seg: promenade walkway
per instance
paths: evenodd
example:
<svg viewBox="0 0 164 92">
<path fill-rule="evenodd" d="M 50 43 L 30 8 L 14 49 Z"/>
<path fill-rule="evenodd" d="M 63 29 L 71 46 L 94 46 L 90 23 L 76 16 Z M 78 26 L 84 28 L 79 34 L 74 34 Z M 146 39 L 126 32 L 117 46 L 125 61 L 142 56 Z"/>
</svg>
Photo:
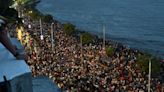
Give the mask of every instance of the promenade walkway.
<svg viewBox="0 0 164 92">
<path fill-rule="evenodd" d="M 55 84 L 57 84 L 60 89 L 70 92 L 108 92 L 146 92 L 147 90 L 148 79 L 147 78 L 148 74 L 140 70 L 136 63 L 137 57 L 138 54 L 142 54 L 138 50 L 134 50 L 126 47 L 115 44 L 111 45 L 112 46 L 117 49 L 117 50 L 112 57 L 107 57 L 107 55 L 102 53 L 102 42 L 96 41 L 98 42 L 88 45 L 84 45 L 81 54 L 81 48 L 80 41 L 79 37 L 67 36 L 63 31 L 62 25 L 58 22 L 54 22 L 54 37 L 55 41 L 54 50 L 52 50 L 51 39 L 51 24 L 43 23 L 43 33 L 44 38 L 42 41 L 40 38 L 40 30 L 38 21 L 29 21 L 28 18 L 25 21 L 25 28 L 22 38 L 28 40 L 23 42 L 25 49 L 28 53 L 28 59 L 27 63 L 28 63 L 32 71 L 34 77 L 42 75 L 47 76 L 53 80 Z M 153 91 L 157 92 L 161 92 L 161 81 L 157 78 L 152 78 L 151 81 L 152 82 L 151 87 Z M 32 25 L 31 29 L 28 28 L 28 24 Z M 109 42 L 108 44 L 113 44 Z M 80 57 L 83 56 L 83 59 Z"/>
</svg>

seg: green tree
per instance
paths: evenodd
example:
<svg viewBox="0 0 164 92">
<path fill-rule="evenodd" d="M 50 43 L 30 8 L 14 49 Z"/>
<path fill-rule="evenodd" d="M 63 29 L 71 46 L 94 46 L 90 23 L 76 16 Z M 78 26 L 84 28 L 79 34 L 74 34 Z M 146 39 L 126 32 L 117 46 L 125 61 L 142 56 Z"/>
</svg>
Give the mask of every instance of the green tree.
<svg viewBox="0 0 164 92">
<path fill-rule="evenodd" d="M 66 23 L 65 25 L 64 23 L 64 32 L 68 35 L 72 35 L 76 32 L 75 27 L 74 25 L 70 23 Z"/>
<path fill-rule="evenodd" d="M 160 71 L 160 63 L 158 58 L 151 56 L 153 55 L 147 54 L 142 54 L 144 55 L 139 54 L 137 58 L 137 63 L 141 69 L 143 71 L 148 73 L 149 69 L 149 61 L 151 61 L 152 68 L 151 66 L 152 70 L 151 68 L 153 74 L 154 73 Z"/>
<path fill-rule="evenodd" d="M 114 48 L 110 46 L 106 47 L 105 51 L 106 49 L 106 54 L 109 56 L 113 56 L 114 52 L 115 52 L 115 48 Z"/>
<path fill-rule="evenodd" d="M 93 42 L 93 38 L 91 34 L 87 32 L 81 34 L 82 36 L 82 43 L 84 44 L 88 44 Z"/>
</svg>

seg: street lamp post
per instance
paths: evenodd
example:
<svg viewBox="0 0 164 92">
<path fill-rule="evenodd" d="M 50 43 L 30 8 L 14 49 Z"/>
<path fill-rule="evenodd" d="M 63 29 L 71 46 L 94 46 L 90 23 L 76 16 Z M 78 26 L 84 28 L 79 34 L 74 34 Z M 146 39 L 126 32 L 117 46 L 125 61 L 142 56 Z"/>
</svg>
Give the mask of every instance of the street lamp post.
<svg viewBox="0 0 164 92">
<path fill-rule="evenodd" d="M 83 44 L 82 39 L 82 35 L 80 35 L 80 40 L 81 52 L 81 60 L 83 63 L 83 45 L 82 42 Z"/>
<path fill-rule="evenodd" d="M 40 18 L 40 39 L 43 40 L 44 39 L 43 37 L 43 33 L 42 30 L 43 32 L 42 26 L 42 22 Z"/>
<path fill-rule="evenodd" d="M 53 38 L 54 34 L 53 36 L 54 32 L 53 34 L 54 28 L 53 29 L 54 23 L 52 23 L 51 26 L 51 39 L 52 49 L 53 52 L 54 48 L 54 36 Z"/>
<path fill-rule="evenodd" d="M 150 88 L 151 84 L 150 81 L 151 83 L 151 58 L 149 61 L 149 69 L 148 82 L 148 92 L 150 92 Z"/>
<path fill-rule="evenodd" d="M 105 50 L 105 26 L 103 24 L 103 47 Z"/>
</svg>

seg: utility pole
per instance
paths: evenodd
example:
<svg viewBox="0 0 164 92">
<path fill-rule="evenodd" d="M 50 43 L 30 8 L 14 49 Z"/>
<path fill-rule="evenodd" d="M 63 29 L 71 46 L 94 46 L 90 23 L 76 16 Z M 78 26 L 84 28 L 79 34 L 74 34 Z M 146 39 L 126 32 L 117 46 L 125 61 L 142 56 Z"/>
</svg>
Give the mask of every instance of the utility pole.
<svg viewBox="0 0 164 92">
<path fill-rule="evenodd" d="M 151 83 L 151 58 L 149 61 L 149 69 L 148 82 L 148 92 L 150 92 L 150 88 L 151 84 L 150 81 Z"/>
<path fill-rule="evenodd" d="M 54 29 L 53 25 L 54 27 L 54 23 L 52 23 L 51 26 L 51 39 L 52 49 L 53 52 L 54 48 L 54 36 L 53 38 L 54 34 L 53 36 L 54 32 L 53 34 Z"/>
</svg>

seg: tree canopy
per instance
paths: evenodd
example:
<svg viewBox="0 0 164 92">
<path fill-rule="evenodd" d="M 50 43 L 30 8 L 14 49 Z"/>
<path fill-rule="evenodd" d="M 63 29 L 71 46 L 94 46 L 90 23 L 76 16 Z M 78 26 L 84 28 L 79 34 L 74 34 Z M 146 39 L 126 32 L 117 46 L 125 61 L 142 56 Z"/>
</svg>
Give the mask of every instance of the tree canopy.
<svg viewBox="0 0 164 92">
<path fill-rule="evenodd" d="M 148 54 L 142 54 L 144 55 L 139 54 L 137 59 L 137 63 L 141 69 L 143 71 L 148 73 L 149 67 L 149 61 L 151 61 L 152 69 L 151 68 L 152 72 L 153 73 L 161 71 L 160 70 L 160 64 L 159 59 L 155 57 Z"/>
</svg>

